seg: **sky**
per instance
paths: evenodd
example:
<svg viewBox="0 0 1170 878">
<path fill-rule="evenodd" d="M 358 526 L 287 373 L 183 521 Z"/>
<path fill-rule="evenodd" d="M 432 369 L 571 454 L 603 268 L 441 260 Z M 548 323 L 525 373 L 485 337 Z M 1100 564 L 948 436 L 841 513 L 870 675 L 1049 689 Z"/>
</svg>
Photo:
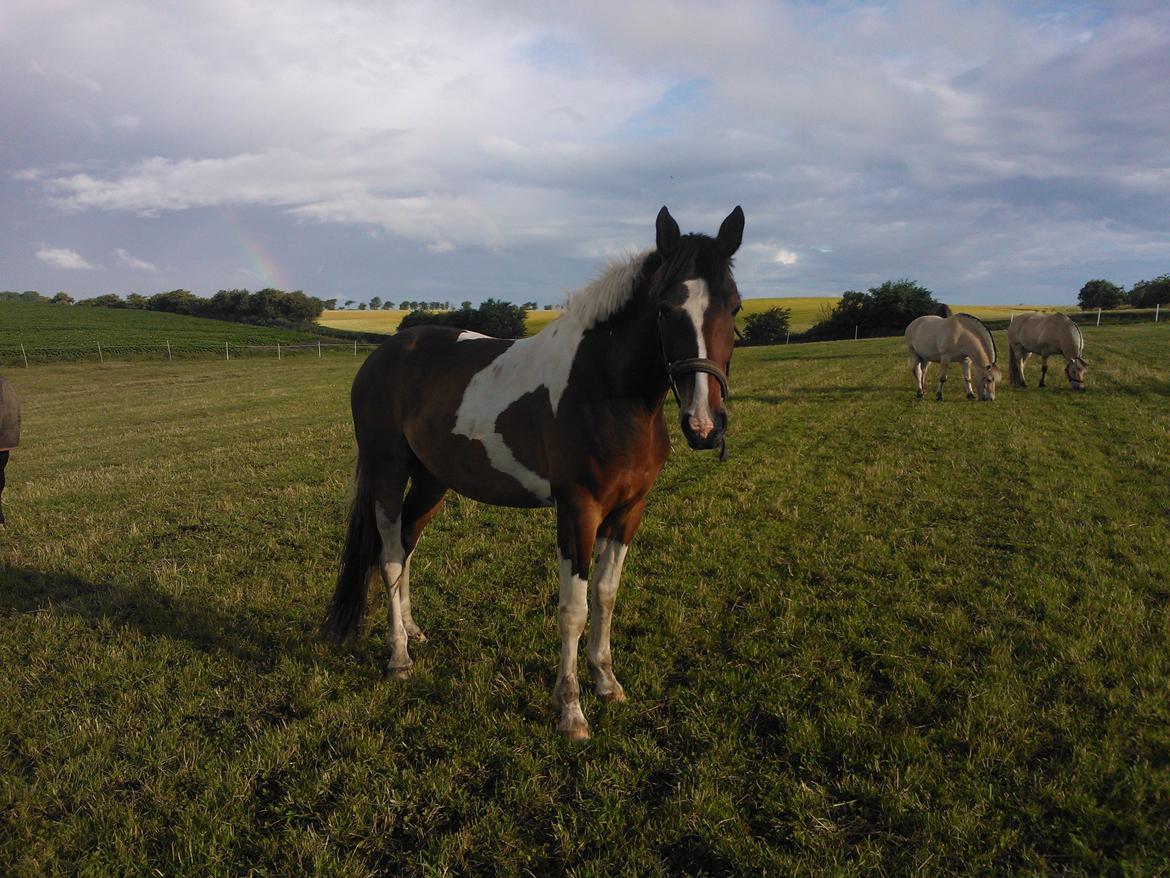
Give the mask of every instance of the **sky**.
<svg viewBox="0 0 1170 878">
<path fill-rule="evenodd" d="M 760 2 L 756 0 L 650 0 L 588 3 L 203 0 L 196 2 L 8 0 L 0 6 L 0 289 L 93 295 L 274 287 L 340 300 L 504 300 L 552 305 L 596 276 L 607 260 L 654 245 L 654 216 L 665 203 L 684 230 L 711 234 L 738 203 L 748 218 L 735 276 L 745 297 L 831 295 L 910 277 L 947 302 L 966 304 L 1072 304 L 1085 281 L 1102 277 L 1124 286 L 1170 272 L 1170 4 L 1162 2 Z"/>
</svg>

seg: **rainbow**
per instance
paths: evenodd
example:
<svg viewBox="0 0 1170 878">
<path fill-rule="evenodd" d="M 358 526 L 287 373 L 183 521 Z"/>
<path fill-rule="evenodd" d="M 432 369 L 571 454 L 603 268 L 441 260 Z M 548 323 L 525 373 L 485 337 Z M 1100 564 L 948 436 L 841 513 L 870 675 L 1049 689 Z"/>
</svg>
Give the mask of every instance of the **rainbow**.
<svg viewBox="0 0 1170 878">
<path fill-rule="evenodd" d="M 242 251 L 248 263 L 247 272 L 258 279 L 257 289 L 270 288 L 291 291 L 296 288 L 289 276 L 282 268 L 266 243 L 241 222 L 235 210 L 231 208 L 223 208 L 220 212 L 220 218 L 225 228 Z"/>
</svg>

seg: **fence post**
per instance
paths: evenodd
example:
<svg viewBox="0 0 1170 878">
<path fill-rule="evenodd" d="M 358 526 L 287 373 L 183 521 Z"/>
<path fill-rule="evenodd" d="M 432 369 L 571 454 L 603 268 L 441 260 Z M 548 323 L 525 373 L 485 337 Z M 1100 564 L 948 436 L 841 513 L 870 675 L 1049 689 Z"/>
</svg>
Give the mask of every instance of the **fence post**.
<svg viewBox="0 0 1170 878">
<path fill-rule="evenodd" d="M 230 356 L 228 342 L 225 342 L 225 360 L 230 360 Z"/>
<path fill-rule="evenodd" d="M 26 352 L 23 343 L 21 343 L 22 356 L 24 360 L 24 364 L 26 369 L 28 368 L 28 361 Z"/>
<path fill-rule="evenodd" d="M 1159 322 L 1160 307 L 1160 303 L 1156 303 L 1155 323 Z"/>
<path fill-rule="evenodd" d="M 356 339 L 354 341 L 353 354 L 356 358 L 357 350 L 357 341 Z"/>
<path fill-rule="evenodd" d="M 318 341 L 318 352 L 319 360 L 321 357 L 321 343 L 322 342 Z"/>
<path fill-rule="evenodd" d="M 855 325 L 855 340 L 858 340 L 859 329 L 859 325 Z"/>
<path fill-rule="evenodd" d="M 280 344 L 278 341 L 277 343 L 278 361 L 281 360 L 281 349 Z"/>
<path fill-rule="evenodd" d="M 99 355 L 99 362 L 104 364 L 104 359 L 102 353 L 100 342 L 97 343 L 97 348 Z"/>
<path fill-rule="evenodd" d="M 1099 306 L 1098 310 L 1096 322 L 1096 326 L 1098 326 L 1099 328 L 1101 317 L 1101 309 Z"/>
<path fill-rule="evenodd" d="M 167 353 L 168 357 L 167 356 L 168 361 L 172 361 L 172 354 L 170 345 L 169 340 L 166 340 Z"/>
<path fill-rule="evenodd" d="M 786 333 L 786 344 L 790 343 L 789 342 L 790 336 L 790 331 L 789 331 L 787 332 Z"/>
</svg>

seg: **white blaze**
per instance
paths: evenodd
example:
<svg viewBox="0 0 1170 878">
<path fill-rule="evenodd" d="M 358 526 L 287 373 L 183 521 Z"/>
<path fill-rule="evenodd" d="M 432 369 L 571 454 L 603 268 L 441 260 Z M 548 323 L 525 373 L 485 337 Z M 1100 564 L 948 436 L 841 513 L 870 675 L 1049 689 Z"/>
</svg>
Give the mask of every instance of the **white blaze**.
<svg viewBox="0 0 1170 878">
<path fill-rule="evenodd" d="M 710 299 L 709 291 L 706 283 L 702 278 L 685 281 L 687 296 L 682 308 L 690 318 L 695 330 L 699 358 L 707 358 L 706 344 L 702 329 L 705 315 Z M 709 382 L 712 376 L 702 372 L 693 373 L 694 381 L 692 397 L 685 410 L 693 428 L 698 429 L 701 424 L 713 425 L 713 418 L 709 403 Z"/>
</svg>

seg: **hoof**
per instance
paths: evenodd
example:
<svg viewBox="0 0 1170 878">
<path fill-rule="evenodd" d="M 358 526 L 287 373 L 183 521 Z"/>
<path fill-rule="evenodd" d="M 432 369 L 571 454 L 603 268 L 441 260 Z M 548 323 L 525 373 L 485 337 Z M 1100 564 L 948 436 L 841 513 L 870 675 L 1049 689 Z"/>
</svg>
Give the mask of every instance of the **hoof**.
<svg viewBox="0 0 1170 878">
<path fill-rule="evenodd" d="M 422 630 L 416 626 L 407 630 L 409 640 L 420 643 L 426 642 L 428 639 Z"/>
<path fill-rule="evenodd" d="M 920 391 L 916 395 L 916 399 L 921 401 L 924 397 L 924 393 Z"/>
<path fill-rule="evenodd" d="M 411 676 L 413 668 L 413 664 L 400 667 L 388 666 L 385 674 L 387 678 L 403 681 L 407 680 Z"/>
<path fill-rule="evenodd" d="M 943 398 L 941 394 L 937 394 L 935 397 L 935 401 L 940 403 L 943 399 Z"/>
<path fill-rule="evenodd" d="M 558 726 L 558 731 L 566 738 L 571 741 L 578 742 L 585 741 L 591 738 L 587 722 L 583 719 L 575 719 L 570 721 L 562 721 Z"/>
<path fill-rule="evenodd" d="M 623 703 L 628 699 L 620 685 L 612 691 L 606 693 L 598 692 L 598 697 L 603 701 L 607 703 Z"/>
<path fill-rule="evenodd" d="M 966 397 L 967 397 L 968 400 L 975 400 L 977 396 L 973 393 L 967 393 Z"/>
</svg>

